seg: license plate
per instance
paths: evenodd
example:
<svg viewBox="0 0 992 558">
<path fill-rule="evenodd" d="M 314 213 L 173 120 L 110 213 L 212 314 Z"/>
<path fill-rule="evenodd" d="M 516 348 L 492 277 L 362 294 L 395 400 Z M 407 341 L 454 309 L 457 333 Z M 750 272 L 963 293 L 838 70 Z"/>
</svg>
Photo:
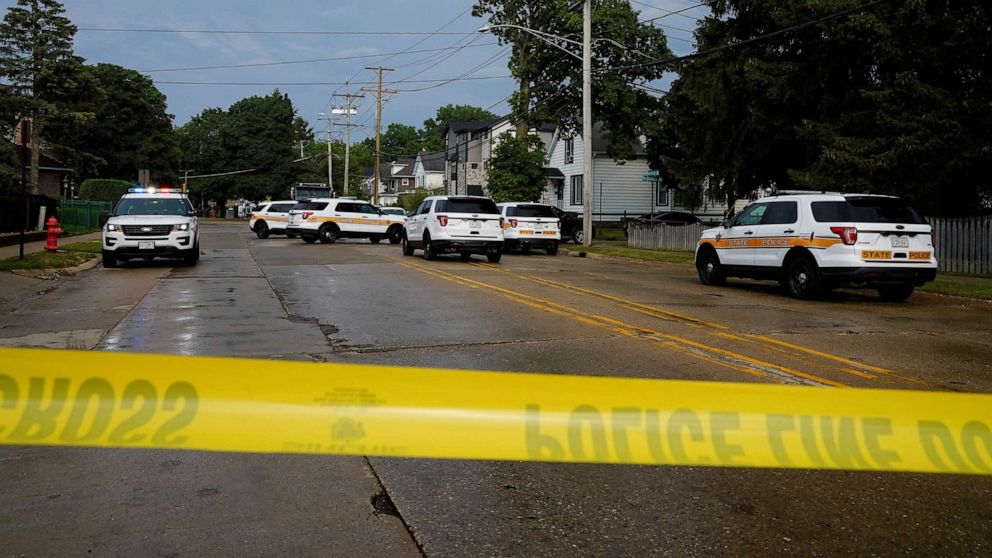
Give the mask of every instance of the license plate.
<svg viewBox="0 0 992 558">
<path fill-rule="evenodd" d="M 909 252 L 909 259 L 919 261 L 929 261 L 931 256 L 931 252 Z"/>
<path fill-rule="evenodd" d="M 862 260 L 886 260 L 891 259 L 892 252 L 888 251 L 862 251 Z"/>
<path fill-rule="evenodd" d="M 891 238 L 891 244 L 893 248 L 909 248 L 909 238 L 904 236 L 895 236 Z"/>
<path fill-rule="evenodd" d="M 545 225 L 540 223 L 536 223 L 538 224 L 534 224 L 533 227 L 536 230 L 543 230 L 545 227 Z"/>
<path fill-rule="evenodd" d="M 473 229 L 480 229 L 482 225 L 482 221 L 469 221 L 469 227 Z"/>
<path fill-rule="evenodd" d="M 142 241 L 144 242 L 139 242 L 138 247 L 141 250 L 150 250 L 155 248 L 155 243 L 151 241 Z"/>
</svg>

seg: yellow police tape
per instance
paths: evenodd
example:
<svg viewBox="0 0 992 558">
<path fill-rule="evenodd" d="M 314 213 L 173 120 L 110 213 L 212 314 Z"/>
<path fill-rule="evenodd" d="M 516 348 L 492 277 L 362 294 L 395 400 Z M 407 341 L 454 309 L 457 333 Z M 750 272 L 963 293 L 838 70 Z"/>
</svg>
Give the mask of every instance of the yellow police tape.
<svg viewBox="0 0 992 558">
<path fill-rule="evenodd" d="M 992 395 L 828 388 L 360 366 L 277 361 L 0 348 L 0 444 L 89 446 L 251 452 L 303 453 L 470 459 L 897 471 L 992 474 Z"/>
</svg>

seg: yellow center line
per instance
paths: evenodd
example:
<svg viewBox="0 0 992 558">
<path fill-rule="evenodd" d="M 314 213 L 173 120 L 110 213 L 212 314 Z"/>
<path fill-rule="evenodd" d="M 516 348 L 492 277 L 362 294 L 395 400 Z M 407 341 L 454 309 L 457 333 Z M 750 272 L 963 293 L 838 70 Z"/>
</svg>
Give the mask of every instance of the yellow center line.
<svg viewBox="0 0 992 558">
<path fill-rule="evenodd" d="M 833 387 L 845 387 L 844 384 L 801 371 L 771 363 L 726 350 L 713 347 L 677 336 L 645 328 L 604 316 L 586 313 L 574 308 L 551 301 L 450 273 L 460 280 L 507 295 L 512 299 L 528 300 L 532 302 L 529 306 L 549 311 L 591 325 L 602 327 L 606 324 L 611 324 L 638 334 L 637 337 L 649 339 L 656 342 L 664 340 L 679 345 L 678 350 L 696 357 L 700 357 L 699 351 L 717 354 L 726 358 L 746 363 L 758 369 L 812 382 Z M 403 263 L 406 266 L 434 276 L 449 275 L 449 273 L 433 269 L 428 269 L 418 265 Z M 718 361 L 729 368 L 740 371 L 743 367 L 708 357 L 707 362 Z M 781 376 L 762 374 L 763 377 L 782 380 Z M 754 374 L 754 370 L 748 370 L 748 374 Z M 610 327 L 614 332 L 617 328 Z"/>
<path fill-rule="evenodd" d="M 507 274 L 547 286 L 568 289 L 579 293 L 597 297 L 628 305 L 631 310 L 638 308 L 654 313 L 654 317 L 659 319 L 674 318 L 685 321 L 690 325 L 705 325 L 718 330 L 732 330 L 727 326 L 675 313 L 627 299 L 604 293 L 583 288 L 573 285 L 537 277 L 520 274 L 493 266 L 479 263 L 472 263 L 476 266 Z M 790 343 L 762 335 L 739 332 L 740 335 L 771 345 L 775 345 L 844 364 L 851 368 L 859 368 L 875 373 L 893 375 L 902 379 L 922 385 L 930 385 L 923 381 L 912 377 L 898 374 L 891 370 L 851 360 L 846 358 Z M 718 336 L 722 336 L 719 332 L 700 328 L 701 330 Z M 841 369 L 849 374 L 849 370 Z"/>
</svg>

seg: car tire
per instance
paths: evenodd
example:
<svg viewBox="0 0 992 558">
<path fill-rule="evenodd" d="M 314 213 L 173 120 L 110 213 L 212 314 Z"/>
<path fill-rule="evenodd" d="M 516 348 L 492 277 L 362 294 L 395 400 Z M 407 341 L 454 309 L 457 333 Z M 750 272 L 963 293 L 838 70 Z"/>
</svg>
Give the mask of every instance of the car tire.
<svg viewBox="0 0 992 558">
<path fill-rule="evenodd" d="M 490 252 L 486 254 L 486 256 L 489 263 L 495 264 L 500 262 L 502 254 L 502 252 Z"/>
<path fill-rule="evenodd" d="M 791 260 L 786 267 L 786 283 L 789 294 L 795 298 L 806 300 L 813 299 L 821 295 L 822 291 L 821 285 L 816 264 L 809 256 L 800 256 Z"/>
<path fill-rule="evenodd" d="M 708 286 L 722 286 L 726 281 L 726 275 L 723 269 L 716 251 L 711 249 L 700 252 L 696 263 L 697 271 L 701 283 Z"/>
<path fill-rule="evenodd" d="M 546 254 L 549 256 L 555 256 L 559 253 L 559 248 L 558 244 L 554 244 L 549 246 L 546 248 Z"/>
<path fill-rule="evenodd" d="M 195 247 L 187 252 L 189 253 L 182 255 L 182 264 L 186 266 L 195 266 L 197 262 L 197 258 L 198 246 L 193 246 Z"/>
<path fill-rule="evenodd" d="M 571 235 L 571 241 L 576 244 L 582 244 L 584 241 L 584 234 L 583 227 L 579 226 L 573 229 Z"/>
<path fill-rule="evenodd" d="M 433 260 L 437 259 L 437 253 L 432 243 L 429 233 L 425 232 L 423 236 L 423 248 L 424 256 L 425 260 Z"/>
<path fill-rule="evenodd" d="M 255 232 L 258 239 L 266 239 L 269 237 L 270 233 L 269 229 L 267 225 L 264 221 L 258 221 L 255 226 Z"/>
<path fill-rule="evenodd" d="M 382 237 L 377 235 L 373 235 L 369 237 L 370 242 L 373 244 L 378 244 L 382 241 Z"/>
<path fill-rule="evenodd" d="M 310 244 L 316 242 L 317 238 L 316 236 L 312 235 L 303 234 L 301 237 L 304 242 Z"/>
<path fill-rule="evenodd" d="M 398 225 L 393 225 L 387 232 L 387 237 L 388 241 L 392 244 L 396 244 L 400 243 L 404 235 L 403 228 Z"/>
<path fill-rule="evenodd" d="M 297 233 L 286 233 L 287 238 L 292 239 L 294 239 L 298 237 Z"/>
<path fill-rule="evenodd" d="M 461 253 L 460 254 L 460 260 L 463 262 L 467 262 L 471 260 L 471 258 L 472 254 L 468 252 L 463 252 Z"/>
<path fill-rule="evenodd" d="M 318 233 L 318 237 L 321 243 L 326 244 L 333 244 L 339 239 L 340 231 L 336 225 L 332 224 L 322 226 Z"/>
<path fill-rule="evenodd" d="M 402 247 L 402 252 L 404 256 L 414 256 L 414 250 L 413 246 L 409 243 L 408 239 L 405 233 L 401 237 Z"/>
<path fill-rule="evenodd" d="M 195 262 L 200 260 L 201 253 L 198 242 L 197 240 L 194 246 L 194 258 Z"/>
<path fill-rule="evenodd" d="M 116 268 L 118 265 L 118 260 L 116 256 L 112 253 L 107 251 L 102 251 L 102 263 L 103 267 L 108 268 Z"/>
<path fill-rule="evenodd" d="M 878 287 L 877 291 L 882 299 L 887 302 L 904 302 L 912 295 L 915 289 L 914 284 L 908 284 L 887 285 Z"/>
</svg>

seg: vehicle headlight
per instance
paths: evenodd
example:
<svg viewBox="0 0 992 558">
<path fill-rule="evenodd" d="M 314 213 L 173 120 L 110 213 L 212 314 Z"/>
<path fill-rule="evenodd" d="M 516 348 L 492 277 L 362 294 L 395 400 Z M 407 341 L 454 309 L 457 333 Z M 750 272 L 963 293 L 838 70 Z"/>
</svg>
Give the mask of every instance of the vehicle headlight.
<svg viewBox="0 0 992 558">
<path fill-rule="evenodd" d="M 181 223 L 183 224 L 179 224 L 173 225 L 172 230 L 175 231 L 187 231 L 191 228 L 190 227 L 188 223 Z"/>
<path fill-rule="evenodd" d="M 109 224 L 106 224 L 106 231 L 111 232 L 117 232 L 121 230 L 121 226 L 114 224 L 107 223 Z"/>
</svg>

